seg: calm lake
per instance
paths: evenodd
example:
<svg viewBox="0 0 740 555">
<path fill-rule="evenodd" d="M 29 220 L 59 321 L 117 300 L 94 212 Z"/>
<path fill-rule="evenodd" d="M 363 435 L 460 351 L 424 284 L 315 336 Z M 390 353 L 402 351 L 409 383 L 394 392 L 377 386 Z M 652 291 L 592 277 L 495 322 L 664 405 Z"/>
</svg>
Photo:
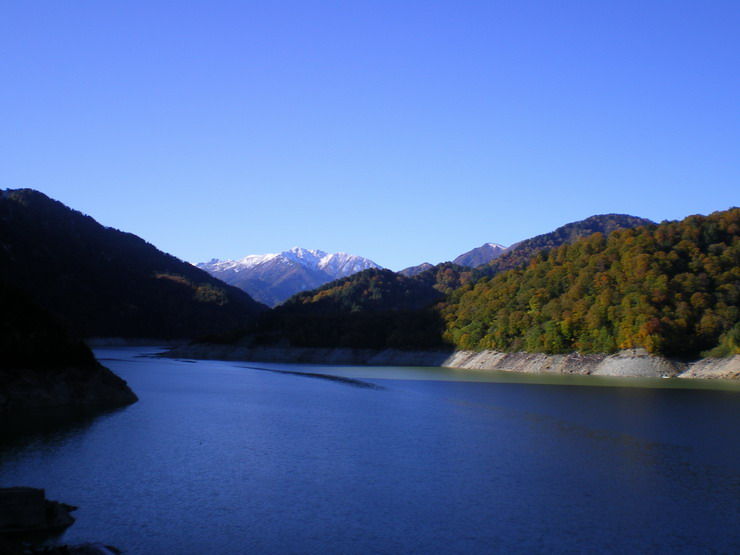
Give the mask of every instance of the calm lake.
<svg viewBox="0 0 740 555">
<path fill-rule="evenodd" d="M 181 361 L 144 357 L 152 348 L 97 349 L 101 361 L 127 381 L 141 399 L 136 405 L 58 430 L 0 444 L 0 484 L 45 487 L 49 498 L 79 506 L 77 521 L 60 540 L 67 542 L 102 541 L 134 554 L 268 553 L 341 553 L 648 552 L 655 553 L 740 552 L 740 385 L 672 380 L 637 382 L 622 379 L 539 377 L 428 368 L 382 368 Z"/>
</svg>

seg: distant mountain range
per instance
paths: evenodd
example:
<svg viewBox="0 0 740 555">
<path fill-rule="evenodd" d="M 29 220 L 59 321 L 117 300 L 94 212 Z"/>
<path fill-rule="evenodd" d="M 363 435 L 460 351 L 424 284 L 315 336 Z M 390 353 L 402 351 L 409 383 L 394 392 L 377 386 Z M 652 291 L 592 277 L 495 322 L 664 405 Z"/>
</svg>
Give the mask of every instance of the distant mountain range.
<svg viewBox="0 0 740 555">
<path fill-rule="evenodd" d="M 344 253 L 327 254 L 323 251 L 296 247 L 280 253 L 257 255 L 249 255 L 237 260 L 214 260 L 196 265 L 217 278 L 246 292 L 255 299 L 271 307 L 275 307 L 299 293 L 316 289 L 334 281 L 368 269 L 378 269 L 383 268 L 370 259 Z M 457 256 L 451 263 L 461 269 L 477 269 L 478 273 L 489 275 L 524 264 L 534 254 L 543 249 L 561 245 L 596 232 L 607 234 L 618 229 L 653 223 L 647 219 L 617 214 L 604 214 L 567 224 L 552 232 L 519 242 L 509 247 L 497 243 L 489 242 Z M 425 262 L 402 270 L 397 273 L 405 277 L 415 277 L 440 266 Z"/>
<path fill-rule="evenodd" d="M 201 270 L 159 250 L 135 235 L 103 226 L 91 218 L 32 189 L 0 190 L 0 279 L 24 291 L 39 305 L 48 311 L 64 326 L 77 336 L 88 337 L 190 338 L 247 326 L 266 308 L 240 289 L 223 283 Z"/>
<path fill-rule="evenodd" d="M 296 247 L 280 253 L 249 255 L 237 260 L 225 260 L 213 259 L 205 263 L 198 263 L 197 267 L 206 271 L 215 277 L 246 292 L 256 300 L 272 307 L 279 305 L 298 293 L 315 289 L 335 280 L 347 277 L 367 269 L 381 269 L 382 267 L 371 260 L 360 256 L 343 253 L 329 254 L 323 251 Z M 494 243 L 485 244 L 460 255 L 453 262 L 458 265 L 471 268 L 489 263 L 507 250 L 505 246 Z M 435 267 L 429 263 L 423 263 L 397 272 L 406 277 L 412 277 Z"/>
<path fill-rule="evenodd" d="M 498 273 L 526 266 L 533 257 L 548 250 L 573 243 L 580 239 L 599 233 L 605 236 L 616 230 L 654 224 L 648 220 L 626 215 L 606 214 L 567 224 L 551 232 L 518 243 L 507 249 L 500 245 L 488 243 L 457 258 L 472 263 L 493 256 L 490 261 L 474 268 L 449 262 L 436 265 L 425 264 L 395 273 L 385 270 L 370 269 L 326 284 L 317 289 L 300 293 L 262 317 L 252 339 L 262 344 L 287 343 L 301 347 L 409 348 L 443 348 L 452 346 L 443 336 L 445 325 L 438 306 L 454 306 L 460 293 Z"/>
<path fill-rule="evenodd" d="M 359 256 L 343 253 L 330 254 L 323 251 L 295 247 L 289 250 L 278 253 L 259 255 L 250 255 L 238 260 L 223 260 L 213 259 L 206 263 L 197 264 L 198 268 L 205 270 L 213 276 L 248 293 L 255 299 L 269 306 L 276 306 L 299 292 L 314 289 L 334 280 L 349 276 L 358 272 L 380 266 L 371 260 Z"/>
<path fill-rule="evenodd" d="M 626 348 L 643 348 L 651 353 L 684 358 L 740 354 L 740 325 L 736 308 L 740 294 L 737 271 L 740 254 L 740 208 L 702 216 L 691 216 L 680 222 L 655 223 L 628 215 L 606 214 L 567 224 L 553 231 L 519 243 L 491 262 L 473 269 L 450 263 L 440 264 L 412 276 L 381 270 L 368 270 L 297 295 L 261 319 L 250 340 L 261 345 L 275 344 L 302 347 L 493 350 L 556 353 L 607 353 Z M 251 338 L 240 337 L 239 344 L 247 343 Z"/>
</svg>

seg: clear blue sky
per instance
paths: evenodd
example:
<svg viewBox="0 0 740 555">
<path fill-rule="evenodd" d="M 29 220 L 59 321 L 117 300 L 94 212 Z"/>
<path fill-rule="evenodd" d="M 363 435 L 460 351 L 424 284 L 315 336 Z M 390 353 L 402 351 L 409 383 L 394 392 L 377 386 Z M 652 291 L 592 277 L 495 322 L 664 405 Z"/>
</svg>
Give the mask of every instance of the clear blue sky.
<svg viewBox="0 0 740 555">
<path fill-rule="evenodd" d="M 740 1 L 710 1 L 436 2 L 432 1 L 78 2 L 7 0 L 0 4 L 0 188 L 33 187 L 105 223 L 137 234 L 165 250 L 192 262 L 283 250 L 294 245 L 361 254 L 395 270 L 424 261 L 440 262 L 487 241 L 509 244 L 595 213 L 622 212 L 664 221 L 740 205 Z"/>
</svg>

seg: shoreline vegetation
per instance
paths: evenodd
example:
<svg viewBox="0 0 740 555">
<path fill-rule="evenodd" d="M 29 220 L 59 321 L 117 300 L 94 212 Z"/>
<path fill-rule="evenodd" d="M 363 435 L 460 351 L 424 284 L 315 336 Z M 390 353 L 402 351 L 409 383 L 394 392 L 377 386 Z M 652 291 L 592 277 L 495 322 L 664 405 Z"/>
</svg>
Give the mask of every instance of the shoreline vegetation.
<svg viewBox="0 0 740 555">
<path fill-rule="evenodd" d="M 327 364 L 343 364 L 377 366 L 434 366 L 460 369 L 502 371 L 535 374 L 583 375 L 628 377 L 701 379 L 740 379 L 740 355 L 723 358 L 704 358 L 689 362 L 651 354 L 643 349 L 626 349 L 613 354 L 555 354 L 518 352 L 508 353 L 489 350 L 479 351 L 449 351 L 377 349 L 271 347 L 247 347 L 232 345 L 199 343 L 176 347 L 159 355 L 167 358 L 286 363 Z"/>
</svg>

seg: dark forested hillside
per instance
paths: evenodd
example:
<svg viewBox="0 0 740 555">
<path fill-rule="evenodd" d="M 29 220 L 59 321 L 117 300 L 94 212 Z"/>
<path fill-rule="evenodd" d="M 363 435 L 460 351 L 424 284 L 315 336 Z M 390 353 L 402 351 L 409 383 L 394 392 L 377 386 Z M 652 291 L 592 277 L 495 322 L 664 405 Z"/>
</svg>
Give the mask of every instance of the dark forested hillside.
<svg viewBox="0 0 740 555">
<path fill-rule="evenodd" d="M 239 289 L 226 285 L 205 272 L 160 251 L 135 235 L 104 227 L 92 219 L 36 191 L 23 189 L 0 191 L 0 278 L 22 289 L 75 333 L 84 337 L 103 336 L 170 338 L 189 337 L 232 329 L 249 323 L 265 308 Z"/>
<path fill-rule="evenodd" d="M 409 278 L 388 270 L 370 269 L 336 281 L 315 290 L 297 294 L 280 306 L 262 316 L 256 338 L 259 344 L 287 342 L 291 345 L 305 347 L 406 348 L 436 348 L 440 346 L 443 328 L 441 317 L 429 307 L 442 298 L 444 293 L 437 289 L 434 273 Z"/>
<path fill-rule="evenodd" d="M 35 304 L 24 292 L 0 280 L 0 417 L 7 419 L 21 412 L 60 407 L 75 408 L 110 408 L 135 402 L 136 397 L 127 386 L 125 382 L 97 363 L 91 351 L 80 339 L 73 336 L 47 312 Z"/>
<path fill-rule="evenodd" d="M 391 310 L 404 310 L 420 308 L 429 305 L 440 297 L 427 281 L 416 278 L 408 278 L 392 271 L 383 269 L 368 269 L 348 277 L 331 282 L 317 289 L 296 294 L 283 304 L 284 311 L 293 311 L 299 306 L 302 311 L 323 312 L 345 311 L 349 312 Z"/>
<path fill-rule="evenodd" d="M 531 257 L 539 252 L 573 242 L 583 237 L 598 233 L 609 235 L 612 231 L 645 225 L 654 224 L 650 220 L 633 216 L 621 214 L 605 214 L 592 216 L 584 220 L 569 223 L 558 228 L 554 231 L 527 239 L 509 247 L 505 252 L 485 266 L 479 268 L 478 277 L 485 276 L 489 277 L 501 272 L 520 267 L 528 263 Z"/>
<path fill-rule="evenodd" d="M 0 366 L 10 368 L 34 368 L 52 366 L 66 366 L 95 364 L 95 359 L 90 350 L 80 339 L 73 336 L 58 323 L 49 313 L 38 306 L 22 291 L 0 279 Z"/>
<path fill-rule="evenodd" d="M 738 351 L 740 332 L 738 315 L 740 302 L 740 209 L 735 208 L 707 216 L 693 216 L 681 221 L 614 231 L 608 237 L 599 233 L 536 255 L 525 269 L 512 270 L 464 287 L 455 292 L 443 310 L 447 326 L 446 337 L 460 349 L 524 350 L 534 352 L 610 352 L 620 348 L 643 347 L 651 352 L 691 358 L 708 349 L 719 355 Z"/>
</svg>

